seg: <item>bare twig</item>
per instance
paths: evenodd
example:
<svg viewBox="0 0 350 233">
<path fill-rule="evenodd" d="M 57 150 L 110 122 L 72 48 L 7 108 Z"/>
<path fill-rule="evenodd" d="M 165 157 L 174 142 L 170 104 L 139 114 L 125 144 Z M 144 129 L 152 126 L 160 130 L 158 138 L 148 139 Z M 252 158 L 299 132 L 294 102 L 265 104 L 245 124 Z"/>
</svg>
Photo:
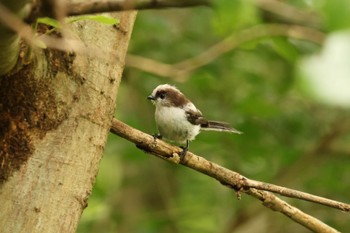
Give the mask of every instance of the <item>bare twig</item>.
<svg viewBox="0 0 350 233">
<path fill-rule="evenodd" d="M 325 150 L 328 156 L 333 155 L 329 148 L 333 142 L 344 134 L 344 133 L 349 132 L 350 126 L 347 116 L 340 116 L 340 117 L 336 117 L 332 124 L 330 124 L 329 131 L 327 132 L 320 138 L 315 142 L 315 146 L 312 150 L 307 152 L 299 157 L 302 158 L 298 160 L 293 164 L 291 164 L 286 167 L 281 168 L 275 177 L 274 181 L 278 183 L 285 183 L 292 184 L 296 182 L 295 177 L 299 175 L 300 178 L 300 171 L 310 170 L 309 166 L 312 164 L 317 167 L 317 163 L 319 163 L 322 159 L 319 157 L 325 157 Z M 228 229 L 227 233 L 232 231 L 236 225 L 241 224 L 245 224 L 245 220 L 250 219 L 244 215 L 247 215 L 247 213 L 242 211 L 242 214 L 247 218 L 239 219 L 235 219 L 234 225 Z M 349 158 L 350 151 L 349 153 L 346 149 L 343 153 L 344 157 Z M 256 211 L 249 210 L 249 215 L 256 214 Z M 296 179 L 299 181 L 301 179 Z M 309 200 L 313 202 L 313 200 Z M 339 203 L 335 203 L 336 205 Z M 339 148 L 339 146 L 336 147 Z"/>
<path fill-rule="evenodd" d="M 113 12 L 131 10 L 161 9 L 168 8 L 181 8 L 199 6 L 210 6 L 210 0 L 155 0 L 157 1 L 151 0 L 130 0 L 118 1 L 112 0 L 114 1 L 89 1 L 76 3 L 72 3 L 69 7 L 68 14 L 69 16 L 76 15 L 89 14 L 107 12 Z"/>
<path fill-rule="evenodd" d="M 171 8 L 180 8 L 200 6 L 211 6 L 213 1 L 207 0 L 156 0 L 158 1 L 150 0 L 131 0 L 117 1 L 113 0 L 105 1 L 99 1 L 95 0 L 93 1 L 75 3 L 71 3 L 68 8 L 68 15 L 77 15 L 110 12 L 124 11 L 133 9 L 134 10 L 160 9 Z M 291 5 L 282 2 L 270 0 L 256 0 L 255 3 L 257 7 L 264 11 L 274 14 L 290 23 L 297 24 L 314 26 L 319 27 L 321 21 L 319 16 L 314 13 L 301 9 L 296 8 Z"/>
<path fill-rule="evenodd" d="M 330 227 L 324 223 L 318 220 L 287 203 L 279 198 L 268 192 L 258 190 L 254 189 L 250 189 L 246 192 L 250 195 L 262 201 L 263 205 L 275 211 L 280 212 L 288 217 L 294 221 L 304 226 L 314 232 L 326 233 L 337 232 L 338 231 Z"/>
<path fill-rule="evenodd" d="M 248 179 L 246 186 L 250 188 L 255 188 L 260 190 L 264 190 L 280 194 L 281 195 L 288 197 L 300 199 L 320 204 L 348 212 L 350 211 L 350 204 L 348 204 L 336 201 L 318 196 L 303 192 L 287 188 L 284 187 L 271 184 L 253 180 Z"/>
<path fill-rule="evenodd" d="M 134 55 L 128 55 L 126 61 L 128 66 L 147 71 L 165 77 L 170 77 L 178 81 L 186 81 L 190 73 L 191 72 L 216 60 L 217 58 L 247 42 L 267 37 L 283 36 L 295 39 L 304 40 L 318 44 L 322 44 L 325 38 L 325 34 L 318 30 L 306 27 L 286 24 L 262 24 L 234 33 L 206 50 L 198 55 L 180 62 L 173 65 L 163 63 L 153 60 Z"/>
<path fill-rule="evenodd" d="M 183 77 L 187 77 L 188 73 L 187 71 L 182 72 L 174 63 L 174 65 L 170 64 L 163 63 L 159 61 L 141 56 L 136 55 L 132 54 L 127 54 L 126 59 L 126 65 L 129 67 L 135 68 L 146 72 L 154 74 L 159 76 L 173 79 L 177 81 L 185 81 Z"/>
<path fill-rule="evenodd" d="M 302 212 L 296 208 L 291 206 L 273 195 L 263 190 L 265 190 L 278 193 L 285 196 L 306 200 L 321 204 L 348 212 L 350 211 L 350 205 L 298 191 L 262 182 L 251 180 L 243 176 L 238 173 L 211 162 L 190 152 L 187 153 L 185 159 L 181 162 L 178 155 L 181 151 L 181 149 L 166 143 L 160 140 L 156 140 L 151 136 L 133 128 L 123 123 L 116 119 L 112 119 L 112 123 L 111 132 L 120 136 L 134 143 L 139 148 L 147 152 L 173 163 L 180 163 L 188 167 L 205 174 L 216 179 L 222 183 L 227 185 L 239 191 L 244 192 L 255 197 L 257 197 L 265 203 L 267 207 L 280 212 L 290 217 L 295 221 L 316 232 L 336 232 L 335 230 L 316 219 Z M 298 213 L 298 214 L 291 216 L 292 213 Z"/>
<path fill-rule="evenodd" d="M 306 27 L 292 25 L 280 24 L 262 24 L 241 31 L 233 34 L 222 41 L 214 45 L 204 52 L 193 58 L 188 59 L 176 64 L 180 68 L 186 67 L 190 71 L 196 69 L 211 62 L 216 59 L 216 58 L 249 41 L 255 40 L 266 37 L 284 36 L 286 37 L 313 42 L 317 44 L 322 44 L 325 38 L 325 36 L 322 32 Z"/>
<path fill-rule="evenodd" d="M 295 7 L 282 1 L 268 0 L 256 0 L 255 3 L 261 10 L 271 13 L 277 16 L 285 21 L 289 23 L 302 25 L 306 25 L 319 28 L 321 24 L 321 18 L 314 12 L 301 9 Z"/>
</svg>

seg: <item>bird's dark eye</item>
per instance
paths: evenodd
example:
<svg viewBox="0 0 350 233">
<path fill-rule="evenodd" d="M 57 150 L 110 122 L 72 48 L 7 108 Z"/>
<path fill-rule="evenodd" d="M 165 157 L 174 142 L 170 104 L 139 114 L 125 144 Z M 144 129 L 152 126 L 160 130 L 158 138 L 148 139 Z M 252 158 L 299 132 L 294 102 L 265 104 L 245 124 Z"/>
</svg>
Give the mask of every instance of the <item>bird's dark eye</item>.
<svg viewBox="0 0 350 233">
<path fill-rule="evenodd" d="M 160 93 L 159 96 L 159 98 L 164 99 L 165 97 L 165 93 Z"/>
</svg>

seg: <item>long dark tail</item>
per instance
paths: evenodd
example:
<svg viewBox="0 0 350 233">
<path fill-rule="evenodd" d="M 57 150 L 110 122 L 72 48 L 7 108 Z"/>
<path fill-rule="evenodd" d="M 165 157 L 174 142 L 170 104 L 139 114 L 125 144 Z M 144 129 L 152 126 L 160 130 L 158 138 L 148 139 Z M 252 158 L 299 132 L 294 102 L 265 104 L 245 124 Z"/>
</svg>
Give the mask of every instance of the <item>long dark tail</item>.
<svg viewBox="0 0 350 233">
<path fill-rule="evenodd" d="M 226 122 L 210 121 L 205 122 L 207 123 L 201 124 L 201 129 L 207 131 L 219 131 L 233 133 L 242 134 L 242 132 L 232 127 L 227 123 Z"/>
</svg>

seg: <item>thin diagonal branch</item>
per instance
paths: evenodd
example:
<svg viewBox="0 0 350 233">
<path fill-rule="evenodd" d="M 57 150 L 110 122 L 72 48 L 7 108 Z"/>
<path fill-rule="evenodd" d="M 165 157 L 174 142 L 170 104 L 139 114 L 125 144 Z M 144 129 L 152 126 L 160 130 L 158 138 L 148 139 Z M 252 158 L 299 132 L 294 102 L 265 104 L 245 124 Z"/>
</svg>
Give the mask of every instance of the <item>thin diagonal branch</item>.
<svg viewBox="0 0 350 233">
<path fill-rule="evenodd" d="M 178 155 L 181 151 L 181 149 L 166 143 L 160 140 L 156 140 L 151 136 L 129 126 L 114 118 L 112 122 L 111 132 L 120 136 L 135 144 L 139 148 L 145 151 L 168 161 L 186 166 L 216 179 L 222 183 L 242 192 L 246 193 L 257 198 L 262 201 L 267 207 L 280 212 L 286 215 L 307 228 L 316 232 L 337 232 L 337 231 L 325 224 L 283 201 L 265 190 L 278 193 L 285 196 L 306 200 L 321 204 L 348 212 L 350 211 L 350 205 L 332 200 L 320 197 L 306 193 L 258 181 L 251 180 L 237 173 L 205 159 L 190 152 L 188 152 L 184 160 L 181 162 Z"/>
<path fill-rule="evenodd" d="M 338 209 L 349 212 L 350 210 L 350 205 L 345 203 L 340 202 L 314 195 L 308 193 L 295 190 L 276 185 L 249 179 L 247 182 L 247 186 L 250 188 L 255 188 L 260 190 L 264 190 L 280 194 L 281 195 L 288 197 L 300 199 L 324 205 L 330 207 Z"/>
<path fill-rule="evenodd" d="M 314 232 L 324 233 L 339 232 L 332 228 L 315 218 L 303 212 L 297 208 L 287 203 L 269 192 L 258 190 L 252 188 L 247 191 L 248 194 L 262 201 L 263 205 L 275 211 L 280 212 L 288 217 L 294 221 L 304 226 L 310 230 Z"/>
<path fill-rule="evenodd" d="M 190 71 L 198 68 L 213 61 L 223 54 L 228 52 L 242 44 L 247 42 L 266 37 L 270 37 L 283 36 L 300 40 L 306 40 L 318 44 L 322 44 L 325 38 L 324 34 L 318 30 L 306 27 L 294 25 L 282 24 L 262 24 L 240 31 L 239 33 L 235 33 L 216 44 L 204 52 L 193 58 L 188 59 L 176 64 L 180 68 L 186 67 Z"/>
<path fill-rule="evenodd" d="M 173 65 L 164 63 L 134 55 L 127 55 L 126 62 L 127 66 L 136 68 L 162 76 L 172 78 L 178 81 L 186 81 L 191 72 L 214 61 L 220 57 L 245 43 L 267 37 L 274 37 L 281 36 L 301 40 L 309 41 L 318 44 L 322 44 L 326 36 L 321 31 L 311 28 L 296 25 L 280 24 L 262 24 L 236 32 L 227 37 L 223 40 L 215 44 L 196 56 L 186 59 Z"/>
<path fill-rule="evenodd" d="M 284 21 L 293 24 L 306 25 L 314 27 L 320 28 L 322 24 L 321 17 L 315 12 L 310 11 L 312 10 L 307 10 L 295 7 L 289 4 L 282 1 L 268 0 L 256 0 L 255 2 L 256 6 L 262 10 L 270 13 L 271 14 L 276 16 L 281 19 L 284 19 Z"/>
</svg>

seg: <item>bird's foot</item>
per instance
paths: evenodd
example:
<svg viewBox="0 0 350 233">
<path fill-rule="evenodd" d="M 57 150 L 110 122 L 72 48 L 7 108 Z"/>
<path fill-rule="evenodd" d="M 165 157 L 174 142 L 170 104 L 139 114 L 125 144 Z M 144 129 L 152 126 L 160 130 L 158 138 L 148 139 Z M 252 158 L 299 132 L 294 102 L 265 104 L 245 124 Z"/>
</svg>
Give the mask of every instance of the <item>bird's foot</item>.
<svg viewBox="0 0 350 233">
<path fill-rule="evenodd" d="M 180 157 L 180 158 L 181 163 L 184 159 L 187 153 L 188 149 L 189 148 L 183 147 L 179 147 L 183 149 L 179 155 Z"/>
<path fill-rule="evenodd" d="M 162 139 L 162 135 L 158 133 L 152 135 L 155 141 L 157 139 Z"/>
<path fill-rule="evenodd" d="M 189 142 L 187 139 L 186 144 L 186 146 L 185 147 L 181 146 L 182 147 L 179 147 L 183 149 L 181 153 L 179 154 L 180 158 L 180 162 L 183 162 L 189 148 Z"/>
</svg>

